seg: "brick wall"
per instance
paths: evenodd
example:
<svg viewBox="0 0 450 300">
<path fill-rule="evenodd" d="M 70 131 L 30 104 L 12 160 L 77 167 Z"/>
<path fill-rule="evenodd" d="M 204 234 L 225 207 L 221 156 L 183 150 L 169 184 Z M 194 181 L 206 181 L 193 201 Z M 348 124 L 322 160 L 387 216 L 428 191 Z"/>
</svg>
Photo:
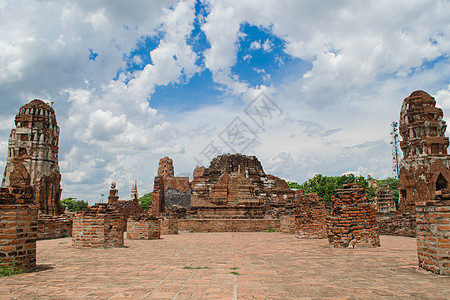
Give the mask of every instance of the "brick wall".
<svg viewBox="0 0 450 300">
<path fill-rule="evenodd" d="M 56 216 L 43 214 L 39 214 L 38 219 L 38 231 L 37 236 L 38 240 L 45 239 L 52 239 L 59 238 L 72 235 L 72 220 L 68 216 L 62 215 Z"/>
<path fill-rule="evenodd" d="M 377 213 L 377 220 L 379 228 L 379 233 L 385 235 L 403 236 L 410 237 L 416 237 L 416 220 L 415 215 L 408 212 L 402 212 L 398 213 L 393 212 L 389 213 Z"/>
<path fill-rule="evenodd" d="M 417 247 L 419 267 L 426 270 L 437 274 L 450 275 L 450 189 L 440 191 L 436 192 L 436 196 L 434 200 L 416 202 L 417 241 Z"/>
<path fill-rule="evenodd" d="M 280 232 L 290 234 L 294 234 L 295 232 L 295 217 L 296 216 L 287 214 L 288 215 L 281 215 L 280 218 Z"/>
<path fill-rule="evenodd" d="M 369 203 L 365 194 L 365 190 L 361 186 L 354 184 L 345 184 L 343 188 L 335 191 L 335 196 L 332 198 L 331 215 L 327 217 L 327 230 L 329 242 L 333 247 L 354 248 L 367 248 L 380 246 L 379 231 L 376 219 L 376 210 L 373 204 Z"/>
<path fill-rule="evenodd" d="M 208 232 L 262 232 L 268 230 L 270 227 L 276 231 L 280 231 L 280 219 L 179 219 L 178 222 L 178 229 L 181 231 Z"/>
<path fill-rule="evenodd" d="M 37 227 L 37 221 L 38 207 L 33 204 L 33 195 L 31 189 L 22 189 L 16 188 L 4 187 L 0 189 L 0 263 L 5 263 L 14 262 L 17 269 L 33 269 L 36 265 L 36 249 Z"/>
<path fill-rule="evenodd" d="M 127 221 L 127 238 L 132 240 L 143 239 L 147 240 L 154 239 L 159 239 L 161 232 L 161 220 L 155 217 L 151 217 L 147 215 L 142 215 L 138 216 L 129 217 Z"/>
<path fill-rule="evenodd" d="M 88 208 L 76 214 L 73 220 L 72 235 L 72 246 L 76 248 L 91 248 L 102 247 L 106 248 L 119 247 L 124 247 L 124 238 L 123 238 L 125 223 L 124 225 L 123 214 L 107 204 L 96 204 L 97 205 Z"/>
<path fill-rule="evenodd" d="M 178 218 L 168 217 L 161 220 L 161 234 L 166 235 L 174 234 L 178 234 Z"/>
</svg>

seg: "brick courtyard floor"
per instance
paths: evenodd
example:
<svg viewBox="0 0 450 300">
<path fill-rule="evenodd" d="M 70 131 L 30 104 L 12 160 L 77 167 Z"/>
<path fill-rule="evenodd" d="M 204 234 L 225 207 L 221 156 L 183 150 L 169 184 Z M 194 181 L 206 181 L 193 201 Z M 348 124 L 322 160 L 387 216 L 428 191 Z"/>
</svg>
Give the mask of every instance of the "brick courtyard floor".
<svg viewBox="0 0 450 300">
<path fill-rule="evenodd" d="M 104 249 L 71 249 L 71 238 L 37 241 L 38 271 L 0 279 L 0 299 L 71 299 L 75 298 L 90 299 L 301 299 L 383 299 L 387 298 L 403 299 L 450 299 L 450 278 L 431 274 L 417 268 L 416 240 L 412 238 L 381 236 L 382 247 L 368 250 L 339 249 L 329 248 L 327 240 L 296 239 L 291 235 L 276 233 L 184 233 L 179 235 L 163 235 L 161 240 L 139 241 L 125 240 L 126 248 Z"/>
</svg>

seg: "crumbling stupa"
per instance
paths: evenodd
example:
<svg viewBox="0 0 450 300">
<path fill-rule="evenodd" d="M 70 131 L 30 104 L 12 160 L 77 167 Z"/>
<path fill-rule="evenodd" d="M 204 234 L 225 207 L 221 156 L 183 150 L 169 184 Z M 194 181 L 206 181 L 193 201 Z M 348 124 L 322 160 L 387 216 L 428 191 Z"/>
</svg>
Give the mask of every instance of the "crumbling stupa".
<svg viewBox="0 0 450 300">
<path fill-rule="evenodd" d="M 423 91 L 415 91 L 408 97 L 404 99 L 400 114 L 399 131 L 403 140 L 400 144 L 403 154 L 403 158 L 400 164 L 399 181 L 399 190 L 400 194 L 399 203 L 399 212 L 415 212 L 415 202 L 434 198 L 435 192 L 446 188 L 450 179 L 450 175 L 449 171 L 450 163 L 449 157 L 447 154 L 447 148 L 449 144 L 449 139 L 445 136 L 446 124 L 443 118 L 443 113 L 441 109 L 436 108 L 436 100 L 427 93 Z"/>
<path fill-rule="evenodd" d="M 63 213 L 63 209 L 60 203 L 61 191 L 60 183 L 61 179 L 58 162 L 58 156 L 59 128 L 57 124 L 55 113 L 51 106 L 40 100 L 36 99 L 21 107 L 15 118 L 15 122 L 16 128 L 11 130 L 8 146 L 7 162 L 2 183 L 2 187 L 12 186 L 17 187 L 25 187 L 31 185 L 34 189 L 34 202 L 38 207 L 41 213 L 52 215 L 58 215 Z"/>
</svg>

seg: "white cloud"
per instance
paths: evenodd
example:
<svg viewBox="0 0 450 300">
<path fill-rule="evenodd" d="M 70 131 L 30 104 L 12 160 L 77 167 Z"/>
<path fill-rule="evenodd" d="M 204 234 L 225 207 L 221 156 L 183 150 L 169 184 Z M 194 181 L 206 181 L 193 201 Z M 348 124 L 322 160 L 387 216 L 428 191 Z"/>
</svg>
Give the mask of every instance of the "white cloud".
<svg viewBox="0 0 450 300">
<path fill-rule="evenodd" d="M 254 50 L 259 49 L 262 47 L 259 41 L 253 41 L 250 45 L 250 49 Z"/>
</svg>

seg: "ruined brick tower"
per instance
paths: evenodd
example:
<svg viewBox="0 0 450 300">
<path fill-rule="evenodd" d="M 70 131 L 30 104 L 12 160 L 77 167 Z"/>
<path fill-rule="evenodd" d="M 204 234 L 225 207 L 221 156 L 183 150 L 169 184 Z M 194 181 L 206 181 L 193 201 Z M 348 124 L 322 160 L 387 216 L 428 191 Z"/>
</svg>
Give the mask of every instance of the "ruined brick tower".
<svg viewBox="0 0 450 300">
<path fill-rule="evenodd" d="M 403 140 L 399 143 L 403 153 L 403 158 L 400 164 L 399 181 L 399 189 L 400 193 L 399 206 L 399 212 L 415 212 L 415 202 L 433 198 L 436 191 L 446 188 L 450 179 L 449 169 L 450 165 L 450 161 L 446 151 L 450 141 L 445 136 L 446 124 L 443 118 L 443 113 L 441 109 L 435 107 L 436 103 L 435 99 L 427 93 L 423 91 L 415 91 L 408 97 L 404 99 L 400 114 L 399 130 Z"/>
<path fill-rule="evenodd" d="M 36 99 L 21 107 L 15 118 L 15 122 L 16 128 L 12 130 L 9 138 L 7 162 L 2 183 L 2 187 L 12 186 L 23 187 L 30 185 L 34 188 L 35 199 L 34 202 L 38 207 L 40 212 L 45 214 L 56 215 L 63 213 L 63 209 L 60 203 L 61 191 L 60 182 L 61 178 L 58 161 L 58 153 L 59 129 L 53 108 L 44 102 Z"/>
</svg>

